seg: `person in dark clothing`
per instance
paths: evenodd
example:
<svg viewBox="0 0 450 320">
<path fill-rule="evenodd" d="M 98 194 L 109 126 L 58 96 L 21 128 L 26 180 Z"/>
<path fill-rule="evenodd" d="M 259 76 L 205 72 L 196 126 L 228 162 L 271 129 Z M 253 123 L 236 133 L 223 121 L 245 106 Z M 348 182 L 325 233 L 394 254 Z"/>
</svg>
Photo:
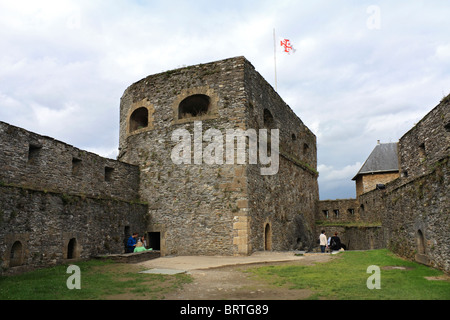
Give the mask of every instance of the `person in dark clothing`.
<svg viewBox="0 0 450 320">
<path fill-rule="evenodd" d="M 341 243 L 340 239 L 337 232 L 335 232 L 334 236 L 331 237 L 330 242 L 330 246 L 331 250 L 339 250 L 344 246 Z"/>
</svg>

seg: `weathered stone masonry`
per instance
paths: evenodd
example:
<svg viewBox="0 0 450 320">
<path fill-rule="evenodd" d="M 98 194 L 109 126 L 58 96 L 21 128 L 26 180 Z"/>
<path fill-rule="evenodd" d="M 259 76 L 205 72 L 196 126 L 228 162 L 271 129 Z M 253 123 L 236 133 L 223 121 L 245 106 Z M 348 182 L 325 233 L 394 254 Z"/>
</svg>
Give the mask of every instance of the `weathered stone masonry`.
<svg viewBox="0 0 450 320">
<path fill-rule="evenodd" d="M 0 174 L 0 180 L 4 184 L 12 184 L 18 186 L 62 193 L 85 195 L 96 197 L 112 197 L 130 201 L 139 199 L 139 171 L 137 167 L 110 159 L 104 158 L 89 152 L 74 147 L 49 137 L 42 136 L 8 124 L 0 122 L 0 139 L 2 151 L 0 155 L 0 163 L 2 167 Z"/>
<path fill-rule="evenodd" d="M 0 202 L 0 253 L 1 271 L 17 271 L 56 264 L 70 259 L 122 253 L 124 238 L 134 231 L 147 235 L 150 245 L 165 254 L 202 254 L 247 255 L 256 250 L 281 250 L 313 247 L 314 215 L 318 199 L 316 151 L 316 138 L 245 58 L 240 57 L 166 72 L 148 77 L 130 86 L 121 99 L 120 118 L 119 161 L 103 158 L 48 137 L 43 136 L 0 122 Z M 278 174 L 271 176 L 261 176 L 261 164 L 248 164 L 248 140 L 245 149 L 247 157 L 245 163 L 221 164 L 174 164 L 170 155 L 177 142 L 172 140 L 172 132 L 179 128 L 186 129 L 192 137 L 195 123 L 201 123 L 200 133 L 204 134 L 209 129 L 214 129 L 225 135 L 227 130 L 280 129 L 280 149 Z M 236 143 L 232 148 L 235 153 L 235 161 L 240 147 Z M 202 148 L 209 144 L 203 140 Z"/>
<path fill-rule="evenodd" d="M 125 233 L 136 231 L 143 232 L 146 224 L 147 206 L 139 203 L 138 199 L 139 169 L 134 166 L 98 156 L 53 139 L 46 137 L 0 122 L 0 141 L 1 145 L 0 160 L 0 271 L 17 271 L 46 266 L 77 258 L 87 258 L 101 254 L 123 253 Z"/>
<path fill-rule="evenodd" d="M 317 229 L 325 228 L 329 234 L 338 231 L 345 244 L 350 243 L 350 249 L 361 249 L 388 248 L 403 257 L 423 263 L 450 272 L 450 229 L 449 174 L 450 132 L 450 96 L 447 96 L 419 122 L 400 138 L 398 145 L 398 157 L 400 176 L 392 181 L 385 184 L 384 188 L 376 189 L 360 194 L 358 199 L 320 201 L 317 216 Z M 349 215 L 347 208 L 355 208 L 353 214 Z M 340 216 L 336 216 L 335 211 L 340 211 Z M 385 183 L 382 179 L 375 183 Z M 324 215 L 328 211 L 328 218 Z"/>
<path fill-rule="evenodd" d="M 385 190 L 375 190 L 360 196 L 360 201 L 367 215 L 380 216 L 382 222 L 385 245 L 399 255 L 450 272 L 450 212 L 449 189 L 450 117 L 450 100 L 448 96 L 400 139 L 398 148 L 399 162 L 401 177 L 387 184 Z"/>
<path fill-rule="evenodd" d="M 146 235 L 152 247 L 161 250 L 161 254 L 208 255 L 247 255 L 258 250 L 314 249 L 320 229 L 326 229 L 328 235 L 337 231 L 350 249 L 371 249 L 387 247 L 402 256 L 449 271 L 450 249 L 449 201 L 448 197 L 450 136 L 450 97 L 446 98 L 414 127 L 401 138 L 398 144 L 399 177 L 378 190 L 365 191 L 356 199 L 322 201 L 318 199 L 316 137 L 243 56 L 179 69 L 150 76 L 131 85 L 123 94 L 120 105 L 119 161 L 104 158 L 52 139 L 0 122 L 0 273 L 20 271 L 57 264 L 68 260 L 123 252 L 123 240 L 133 231 Z M 234 164 L 226 164 L 226 130 L 252 131 L 279 129 L 279 167 L 276 175 L 262 175 L 260 170 L 268 166 L 249 163 L 249 140 L 245 141 L 245 162 L 237 162 L 237 154 L 243 147 L 235 143 L 231 149 L 235 152 Z M 172 152 L 179 142 L 171 138 L 176 129 L 184 129 L 191 143 L 199 133 L 203 138 L 200 148 L 192 142 L 191 163 L 176 164 L 172 159 Z M 223 154 L 213 154 L 224 163 L 205 163 L 202 154 L 211 146 L 204 134 L 213 130 L 223 135 Z M 379 181 L 371 176 L 371 188 Z"/>
<path fill-rule="evenodd" d="M 256 250 L 281 250 L 312 246 L 314 214 L 318 198 L 316 163 L 316 138 L 245 58 L 239 57 L 201 65 L 193 66 L 150 76 L 130 86 L 121 98 L 120 160 L 140 166 L 141 172 L 140 194 L 142 199 L 149 203 L 150 222 L 149 230 L 160 234 L 161 254 L 249 254 Z M 175 165 L 171 159 L 171 152 L 177 143 L 170 139 L 175 129 L 186 129 L 193 137 L 194 121 L 201 121 L 203 135 L 208 128 L 218 130 L 225 136 L 227 129 L 280 129 L 280 166 L 278 174 L 273 176 L 262 176 L 260 171 L 261 165 L 245 164 L 189 164 Z M 201 112 L 188 104 L 193 100 Z M 209 144 L 204 141 L 203 149 Z"/>
</svg>

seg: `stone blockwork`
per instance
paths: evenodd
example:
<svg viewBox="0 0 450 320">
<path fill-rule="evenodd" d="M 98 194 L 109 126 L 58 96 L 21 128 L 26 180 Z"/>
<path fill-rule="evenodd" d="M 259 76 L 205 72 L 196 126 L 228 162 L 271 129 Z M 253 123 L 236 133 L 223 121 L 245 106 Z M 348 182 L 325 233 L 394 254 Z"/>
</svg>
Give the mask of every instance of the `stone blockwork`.
<svg viewBox="0 0 450 320">
<path fill-rule="evenodd" d="M 1 145 L 0 160 L 0 181 L 4 184 L 11 184 L 27 188 L 96 197 L 112 197 L 130 201 L 139 199 L 139 168 L 122 162 L 101 157 L 97 155 L 77 148 L 49 137 L 42 136 L 0 121 L 0 141 Z"/>
<path fill-rule="evenodd" d="M 383 197 L 383 225 L 387 246 L 403 256 L 450 272 L 450 212 L 449 185 L 450 176 L 449 165 L 450 143 L 450 99 L 447 97 L 399 140 L 399 155 L 402 177 L 390 185 Z"/>
<path fill-rule="evenodd" d="M 399 142 L 399 153 L 401 177 L 387 184 L 385 190 L 376 190 L 363 194 L 359 198 L 360 204 L 367 217 L 374 216 L 380 217 L 382 224 L 385 245 L 401 256 L 430 265 L 448 272 L 450 271 L 450 228 L 449 175 L 450 130 L 448 125 L 450 121 L 450 104 L 448 98 L 436 107 L 422 119 L 419 123 L 402 137 Z M 425 154 L 423 149 L 425 143 Z"/>
<path fill-rule="evenodd" d="M 147 206 L 139 202 L 139 167 L 102 157 L 76 148 L 65 143 L 0 122 L 0 205 L 0 272 L 13 272 L 51 265 L 72 259 L 87 258 L 101 254 L 124 252 L 124 241 L 126 234 L 135 231 L 143 233 L 147 224 Z"/>
<path fill-rule="evenodd" d="M 409 180 L 427 173 L 440 161 L 449 155 L 450 151 L 450 96 L 447 96 L 439 105 L 432 110 L 400 139 L 399 144 L 399 160 L 401 167 L 401 174 L 404 179 Z"/>
<path fill-rule="evenodd" d="M 362 225 L 358 226 L 349 225 L 336 223 L 337 224 L 317 225 L 317 230 L 319 234 L 323 229 L 327 237 L 328 238 L 332 236 L 337 232 L 342 244 L 346 245 L 346 250 L 369 250 L 386 248 L 383 233 L 383 228 L 380 226 L 366 226 Z M 320 249 L 316 248 L 317 252 Z"/>
<path fill-rule="evenodd" d="M 316 221 L 346 222 L 357 221 L 363 219 L 360 215 L 359 208 L 359 202 L 355 199 L 338 199 L 336 200 L 323 200 L 319 202 L 319 207 L 316 213 Z"/>
<path fill-rule="evenodd" d="M 258 250 L 309 250 L 317 246 L 316 241 L 321 229 L 326 229 L 328 235 L 338 232 L 343 242 L 351 249 L 372 249 L 386 247 L 403 256 L 449 271 L 450 238 L 448 186 L 449 180 L 450 112 L 450 96 L 446 98 L 414 127 L 401 138 L 398 144 L 400 177 L 385 184 L 385 189 L 368 191 L 353 199 L 322 201 L 318 200 L 316 137 L 243 56 L 179 69 L 150 76 L 131 85 L 123 94 L 120 107 L 119 161 L 104 158 L 61 142 L 0 122 L 0 273 L 17 271 L 100 255 L 123 253 L 123 240 L 133 231 L 146 235 L 151 247 L 160 250 L 160 254 L 207 255 L 247 255 Z M 258 162 L 251 162 L 252 154 L 248 149 L 256 142 L 260 152 L 267 141 L 273 158 L 271 164 L 262 164 L 261 154 L 257 154 Z M 240 133 L 249 136 L 241 143 L 226 144 L 226 138 Z M 275 174 L 262 174 L 279 159 Z M 277 136 L 279 130 L 279 150 L 271 150 Z M 265 130 L 269 130 L 270 136 L 262 140 Z M 381 181 L 372 176 L 373 184 Z M 246 159 L 238 158 L 242 151 Z"/>
<path fill-rule="evenodd" d="M 264 250 L 311 249 L 314 244 L 314 222 L 318 201 L 317 145 L 315 136 L 301 120 L 252 66 L 246 61 L 247 66 L 245 70 L 246 116 L 246 127 L 257 129 L 279 129 L 279 169 L 276 175 L 261 175 L 259 166 L 248 166 L 247 170 L 249 214 L 251 218 L 250 235 L 250 242 L 253 250 Z"/>
<path fill-rule="evenodd" d="M 149 231 L 160 233 L 161 254 L 222 254 L 226 255 L 247 254 L 267 248 L 279 250 L 312 245 L 313 220 L 318 198 L 316 163 L 316 138 L 244 57 L 229 59 L 180 69 L 150 76 L 130 86 L 121 99 L 120 159 L 141 167 L 141 180 L 140 191 L 142 199 L 149 203 L 150 216 Z M 258 130 L 280 128 L 280 161 L 278 174 L 270 176 L 261 176 L 261 164 L 249 164 L 248 151 L 246 147 L 246 161 L 237 163 L 237 143 L 233 147 L 235 160 L 230 165 L 226 160 L 225 151 L 230 151 L 225 142 L 227 130 Z M 192 151 L 189 163 L 175 164 L 171 157 L 178 140 L 173 141 L 172 135 L 176 129 L 186 130 L 188 139 L 214 131 L 222 134 L 223 152 L 219 157 L 224 163 L 205 163 L 199 153 L 207 150 L 209 144 L 204 138 L 199 149 L 189 140 Z M 149 117 L 139 121 L 145 125 L 134 131 L 130 130 L 136 110 L 140 110 Z M 190 101 L 195 101 L 195 106 L 188 105 Z"/>
<path fill-rule="evenodd" d="M 316 215 L 316 233 L 318 234 L 325 229 L 327 237 L 332 236 L 337 231 L 342 243 L 345 244 L 348 250 L 366 250 L 383 248 L 385 247 L 383 234 L 381 226 L 381 217 L 379 213 L 375 214 L 369 213 L 361 206 L 359 201 L 355 199 L 339 199 L 335 200 L 327 200 L 319 201 L 319 209 Z"/>
<path fill-rule="evenodd" d="M 99 255 L 124 252 L 125 230 L 132 228 L 141 234 L 145 231 L 147 206 L 114 199 L 85 197 L 9 186 L 1 186 L 0 191 L 0 200 L 2 204 L 0 210 L 0 272 L 14 272 L 49 266 L 74 259 L 85 259 Z"/>
<path fill-rule="evenodd" d="M 329 236 L 338 231 L 342 241 L 351 249 L 370 249 L 387 247 L 403 257 L 423 263 L 450 272 L 450 233 L 449 172 L 450 134 L 450 95 L 431 111 L 399 140 L 398 153 L 400 177 L 374 174 L 370 176 L 372 186 L 382 182 L 386 188 L 366 190 L 355 199 L 320 201 L 316 219 L 317 234 L 324 228 Z M 352 215 L 346 208 L 356 208 Z"/>
<path fill-rule="evenodd" d="M 385 208 L 383 212 L 383 224 L 386 243 L 387 247 L 400 255 L 450 272 L 450 208 L 448 192 L 449 179 L 450 175 L 448 156 L 435 171 L 398 186 L 393 185 L 381 198 Z"/>
</svg>

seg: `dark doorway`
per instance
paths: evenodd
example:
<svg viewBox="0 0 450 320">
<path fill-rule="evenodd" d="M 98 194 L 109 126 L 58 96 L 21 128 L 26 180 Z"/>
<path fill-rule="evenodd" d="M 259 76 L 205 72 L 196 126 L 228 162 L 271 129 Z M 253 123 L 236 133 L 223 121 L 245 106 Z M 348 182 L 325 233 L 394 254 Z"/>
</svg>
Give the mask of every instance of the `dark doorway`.
<svg viewBox="0 0 450 320">
<path fill-rule="evenodd" d="M 160 232 L 148 232 L 148 246 L 154 250 L 160 250 Z"/>
<path fill-rule="evenodd" d="M 22 245 L 20 241 L 16 241 L 13 245 L 11 249 L 10 256 L 10 267 L 13 267 L 22 265 L 23 261 L 23 250 Z"/>
<path fill-rule="evenodd" d="M 67 251 L 67 259 L 72 259 L 77 258 L 77 254 L 76 245 L 77 245 L 76 240 L 77 239 L 73 238 L 69 241 Z"/>
<path fill-rule="evenodd" d="M 272 238 L 271 227 L 269 223 L 267 223 L 265 227 L 265 237 L 264 250 L 269 251 L 273 250 L 272 249 Z"/>
</svg>

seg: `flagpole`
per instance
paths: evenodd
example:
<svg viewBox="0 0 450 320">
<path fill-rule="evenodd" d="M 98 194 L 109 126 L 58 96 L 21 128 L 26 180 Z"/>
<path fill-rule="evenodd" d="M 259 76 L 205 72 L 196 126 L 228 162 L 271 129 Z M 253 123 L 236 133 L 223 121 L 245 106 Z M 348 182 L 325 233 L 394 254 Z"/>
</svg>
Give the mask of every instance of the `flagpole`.
<svg viewBox="0 0 450 320">
<path fill-rule="evenodd" d="M 274 47 L 274 61 L 275 77 L 275 91 L 277 91 L 277 76 L 276 59 L 276 42 L 275 31 L 275 27 L 273 30 Z"/>
</svg>

